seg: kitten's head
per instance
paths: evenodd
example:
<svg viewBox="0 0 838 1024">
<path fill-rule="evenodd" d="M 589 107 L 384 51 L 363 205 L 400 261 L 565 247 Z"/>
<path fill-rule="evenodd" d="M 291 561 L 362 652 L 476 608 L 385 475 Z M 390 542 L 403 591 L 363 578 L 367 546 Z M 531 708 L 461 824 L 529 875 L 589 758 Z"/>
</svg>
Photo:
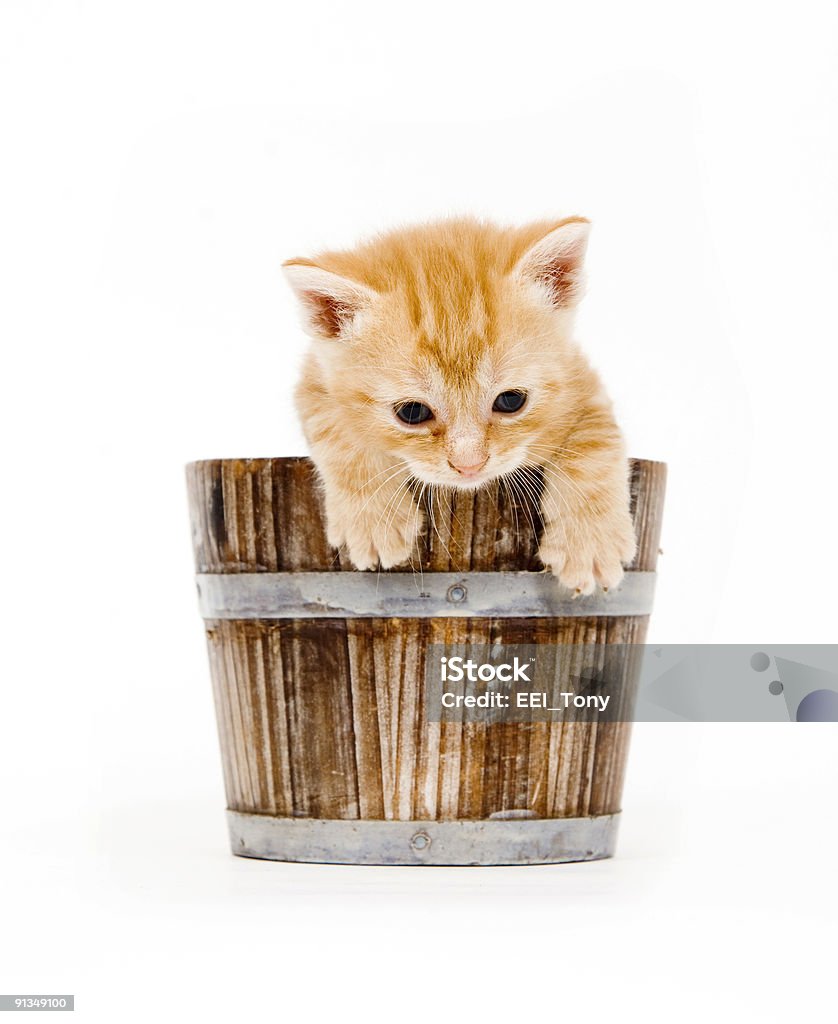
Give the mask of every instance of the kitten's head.
<svg viewBox="0 0 838 1024">
<path fill-rule="evenodd" d="M 308 429 L 326 444 L 330 434 L 350 433 L 360 451 L 376 448 L 402 461 L 419 481 L 471 489 L 526 464 L 539 463 L 548 452 L 538 447 L 572 423 L 587 386 L 571 336 L 573 312 L 582 292 L 582 270 L 589 224 L 577 217 L 507 230 L 472 220 L 454 220 L 389 233 L 356 249 L 287 261 L 284 269 L 301 303 L 313 344 L 310 367 L 297 394 L 309 417 Z"/>
</svg>

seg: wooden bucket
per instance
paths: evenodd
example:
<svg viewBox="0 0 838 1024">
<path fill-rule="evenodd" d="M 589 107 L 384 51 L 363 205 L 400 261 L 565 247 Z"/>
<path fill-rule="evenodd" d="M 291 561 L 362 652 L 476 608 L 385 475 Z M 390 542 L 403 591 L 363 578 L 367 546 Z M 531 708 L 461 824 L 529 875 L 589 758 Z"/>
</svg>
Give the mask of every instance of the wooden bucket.
<svg viewBox="0 0 838 1024">
<path fill-rule="evenodd" d="M 641 644 L 645 638 L 658 549 L 666 466 L 658 462 L 632 461 L 630 492 L 639 552 L 619 591 L 575 600 L 563 599 L 553 578 L 542 572 L 537 557 L 538 509 L 527 497 L 496 486 L 438 501 L 422 544 L 421 586 L 411 572 L 357 572 L 328 545 L 316 475 L 308 458 L 197 461 L 186 468 L 200 603 L 206 629 L 223 764 L 232 850 L 237 855 L 289 861 L 379 864 L 529 864 L 596 859 L 613 855 L 631 721 L 429 721 L 423 702 L 424 662 L 429 645 L 438 643 Z M 541 482 L 535 473 L 528 494 Z"/>
</svg>

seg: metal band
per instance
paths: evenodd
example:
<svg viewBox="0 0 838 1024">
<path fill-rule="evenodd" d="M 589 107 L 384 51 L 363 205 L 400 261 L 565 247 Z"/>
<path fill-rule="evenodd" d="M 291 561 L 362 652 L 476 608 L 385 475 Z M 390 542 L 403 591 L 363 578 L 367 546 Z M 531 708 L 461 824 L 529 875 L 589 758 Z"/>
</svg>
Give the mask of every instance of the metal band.
<svg viewBox="0 0 838 1024">
<path fill-rule="evenodd" d="M 427 821 L 338 820 L 281 818 L 227 810 L 232 853 L 240 856 L 271 860 L 315 863 L 381 865 L 523 865 L 589 861 L 613 856 L 616 843 L 618 815 L 555 819 L 515 818 L 499 820 Z"/>
<path fill-rule="evenodd" d="M 202 574 L 197 575 L 200 610 L 204 619 L 364 618 L 375 617 L 549 617 L 642 616 L 650 614 L 653 602 L 655 572 L 628 572 L 615 590 L 574 598 L 567 595 L 550 573 L 522 572 L 427 573 L 345 572 Z"/>
</svg>

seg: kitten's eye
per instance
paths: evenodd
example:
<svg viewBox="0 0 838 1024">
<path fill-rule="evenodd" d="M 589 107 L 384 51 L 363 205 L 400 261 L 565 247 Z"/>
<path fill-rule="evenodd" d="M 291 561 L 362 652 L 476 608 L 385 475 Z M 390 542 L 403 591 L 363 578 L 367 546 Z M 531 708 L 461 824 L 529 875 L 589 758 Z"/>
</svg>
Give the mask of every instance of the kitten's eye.
<svg viewBox="0 0 838 1024">
<path fill-rule="evenodd" d="M 409 425 L 418 425 L 433 418 L 433 412 L 427 405 L 417 402 L 405 402 L 395 406 L 394 410 L 397 417 L 403 422 Z"/>
<path fill-rule="evenodd" d="M 509 390 L 499 394 L 496 398 L 493 405 L 493 410 L 502 413 L 513 413 L 518 411 L 524 406 L 527 396 L 527 392 L 520 390 Z"/>
</svg>

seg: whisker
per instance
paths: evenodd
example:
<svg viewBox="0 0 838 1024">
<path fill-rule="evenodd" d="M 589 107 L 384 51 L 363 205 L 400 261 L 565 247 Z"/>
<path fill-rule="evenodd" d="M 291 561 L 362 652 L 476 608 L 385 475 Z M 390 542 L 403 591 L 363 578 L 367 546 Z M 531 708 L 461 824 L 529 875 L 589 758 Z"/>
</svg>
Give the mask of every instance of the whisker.
<svg viewBox="0 0 838 1024">
<path fill-rule="evenodd" d="M 451 552 L 438 528 L 436 523 L 436 519 L 434 515 L 433 508 L 436 498 L 436 490 L 433 485 L 430 485 L 430 498 L 431 510 L 430 515 L 432 527 L 438 538 L 450 562 L 452 558 Z"/>
<path fill-rule="evenodd" d="M 404 463 L 400 463 L 395 466 L 389 465 L 368 479 L 366 479 L 360 487 L 353 489 L 353 494 L 357 496 L 363 494 L 368 487 L 382 476 L 392 471 L 396 473 L 403 471 L 409 472 L 407 465 Z"/>
<path fill-rule="evenodd" d="M 503 475 L 499 480 L 513 513 L 515 524 L 515 532 L 516 540 L 520 539 L 520 526 L 518 516 L 517 506 L 506 478 Z"/>
<path fill-rule="evenodd" d="M 355 513 L 357 517 L 363 513 L 375 497 L 384 487 L 398 476 L 400 472 L 404 472 L 409 473 L 405 466 L 394 472 L 382 482 L 379 485 L 369 496 L 359 510 Z M 396 493 L 409 479 L 409 475 L 397 486 Z"/>
<path fill-rule="evenodd" d="M 545 514 L 546 521 L 550 523 L 558 523 L 562 530 L 566 547 L 570 548 L 570 541 L 565 520 L 555 500 L 557 496 L 564 504 L 570 523 L 570 528 L 575 532 L 572 513 L 569 505 L 560 491 L 549 488 L 547 480 L 540 496 L 541 507 Z M 538 463 L 530 462 L 523 463 L 537 468 L 541 468 Z M 532 494 L 532 484 L 528 480 L 526 485 Z"/>
<path fill-rule="evenodd" d="M 423 481 L 418 498 L 415 502 L 414 534 L 418 534 L 418 530 L 426 484 Z M 424 588 L 424 580 L 422 564 L 422 550 L 421 539 L 418 539 L 416 547 L 419 570 L 419 576 L 420 582 L 416 593 L 421 593 Z M 413 581 L 416 586 L 416 570 L 413 559 L 413 552 L 412 550 L 408 560 L 411 567 Z"/>
<path fill-rule="evenodd" d="M 551 445 L 535 443 L 529 443 L 528 446 L 531 450 L 545 450 L 551 452 L 563 452 L 580 457 L 584 457 L 581 452 L 558 445 Z"/>
<path fill-rule="evenodd" d="M 532 513 L 532 509 L 533 501 L 531 497 L 528 501 L 525 493 L 519 492 L 524 499 L 523 507 L 529 521 L 533 535 L 537 540 L 539 531 L 534 521 Z M 519 485 L 518 471 L 521 467 L 517 467 L 510 476 L 510 487 L 516 492 Z M 541 507 L 536 501 L 536 507 Z"/>
<path fill-rule="evenodd" d="M 576 494 L 583 505 L 588 504 L 589 498 L 581 489 L 575 481 L 571 478 L 566 469 L 554 460 L 545 458 L 542 456 L 537 456 L 539 462 L 544 466 L 549 466 Z"/>
</svg>

